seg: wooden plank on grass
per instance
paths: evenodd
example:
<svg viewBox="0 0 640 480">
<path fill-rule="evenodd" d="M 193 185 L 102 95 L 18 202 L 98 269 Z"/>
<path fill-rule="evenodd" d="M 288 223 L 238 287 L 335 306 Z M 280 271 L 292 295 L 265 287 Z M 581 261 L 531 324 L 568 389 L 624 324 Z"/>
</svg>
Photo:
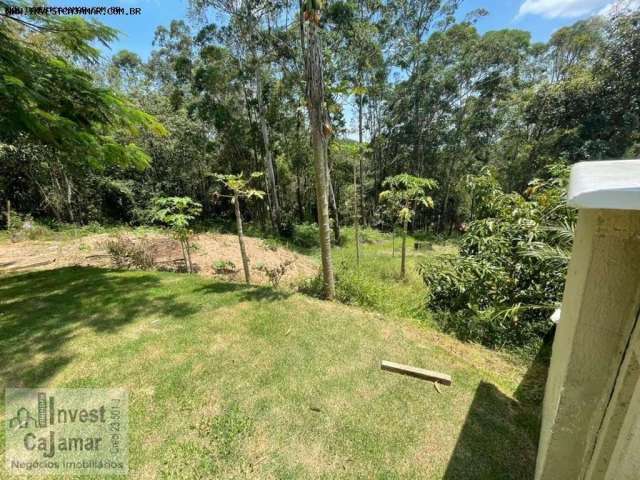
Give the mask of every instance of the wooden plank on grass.
<svg viewBox="0 0 640 480">
<path fill-rule="evenodd" d="M 442 373 L 424 369 L 383 360 L 381 363 L 381 369 L 384 370 L 410 376 L 446 385 L 451 385 L 452 381 L 450 376 Z"/>
</svg>

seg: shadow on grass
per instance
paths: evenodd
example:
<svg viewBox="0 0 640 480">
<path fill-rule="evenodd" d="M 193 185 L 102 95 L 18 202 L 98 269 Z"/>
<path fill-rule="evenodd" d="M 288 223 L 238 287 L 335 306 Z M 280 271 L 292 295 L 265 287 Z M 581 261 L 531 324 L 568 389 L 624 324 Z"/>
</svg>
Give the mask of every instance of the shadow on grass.
<svg viewBox="0 0 640 480">
<path fill-rule="evenodd" d="M 520 404 L 522 411 L 526 411 L 528 414 L 521 419 L 529 423 L 528 430 L 532 432 L 535 443 L 538 444 L 542 415 L 542 409 L 548 370 L 550 362 L 551 350 L 551 345 L 553 338 L 551 334 L 550 339 L 545 339 L 545 342 L 539 350 L 522 379 L 518 387 L 514 393 L 514 397 Z"/>
<path fill-rule="evenodd" d="M 283 300 L 291 296 L 290 292 L 278 290 L 269 287 L 259 286 L 253 286 L 237 283 L 232 283 L 212 282 L 196 290 L 196 292 L 204 294 L 217 294 L 233 292 L 238 292 L 237 297 L 238 301 L 250 301 L 255 302 Z"/>
<path fill-rule="evenodd" d="M 453 453 L 444 476 L 443 480 L 524 480 L 533 479 L 534 475 L 537 445 L 531 437 L 515 426 L 521 419 L 520 407 L 517 402 L 502 393 L 491 383 L 481 382 L 477 389 Z"/>
<path fill-rule="evenodd" d="M 550 356 L 551 334 L 540 349 L 527 370 L 514 394 L 515 400 L 505 395 L 490 383 L 481 382 L 478 387 L 459 438 L 443 480 L 457 480 L 462 479 L 477 480 L 512 479 L 525 480 L 534 478 L 537 448 L 541 423 L 542 406 Z M 516 424 L 521 428 L 512 428 Z"/>
<path fill-rule="evenodd" d="M 157 287 L 160 281 L 157 275 L 141 273 L 129 276 L 95 268 L 68 267 L 59 269 L 22 274 L 0 278 L 0 383 L 12 386 L 35 386 L 44 382 L 72 360 L 61 352 L 63 344 L 76 335 L 80 329 L 89 328 L 97 332 L 113 332 L 132 321 L 139 315 L 157 314 L 173 318 L 180 318 L 195 312 L 191 305 L 179 301 L 171 295 L 156 294 L 149 296 L 149 289 Z"/>
<path fill-rule="evenodd" d="M 188 288 L 180 294 L 162 284 L 162 277 L 157 273 L 136 272 L 128 274 L 104 269 L 81 267 L 67 267 L 58 269 L 0 277 L 0 386 L 33 387 L 43 384 L 73 359 L 63 347 L 65 343 L 88 328 L 97 333 L 112 333 L 142 316 L 160 316 L 170 319 L 180 320 L 199 311 L 202 303 L 187 299 L 189 295 L 213 296 L 206 301 L 208 308 L 241 301 L 260 302 L 282 300 L 291 294 L 263 287 L 217 282 L 203 282 L 201 278 L 194 278 L 193 288 Z"/>
</svg>

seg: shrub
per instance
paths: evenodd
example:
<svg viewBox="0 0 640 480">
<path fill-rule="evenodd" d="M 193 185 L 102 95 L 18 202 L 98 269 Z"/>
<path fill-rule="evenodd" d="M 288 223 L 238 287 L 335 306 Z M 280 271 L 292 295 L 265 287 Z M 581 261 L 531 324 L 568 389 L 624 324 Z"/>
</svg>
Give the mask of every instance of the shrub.
<svg viewBox="0 0 640 480">
<path fill-rule="evenodd" d="M 154 200 L 154 220 L 164 224 L 169 227 L 175 237 L 180 243 L 183 255 L 184 262 L 188 273 L 195 271 L 195 267 L 192 263 L 191 258 L 191 252 L 192 246 L 191 239 L 194 233 L 190 228 L 191 222 L 201 213 L 202 207 L 200 203 L 194 201 L 189 197 L 159 197 Z"/>
<path fill-rule="evenodd" d="M 355 305 L 377 309 L 381 309 L 381 307 L 389 302 L 389 290 L 368 271 L 362 268 L 356 268 L 355 261 L 350 260 L 341 261 L 335 265 L 336 289 L 336 300 L 344 304 Z M 323 298 L 323 291 L 322 276 L 320 272 L 317 276 L 304 280 L 299 287 L 300 292 L 319 298 Z"/>
<path fill-rule="evenodd" d="M 266 238 L 263 240 L 263 244 L 264 248 L 270 251 L 277 251 L 279 246 L 276 240 L 274 239 Z"/>
<path fill-rule="evenodd" d="M 323 298 L 324 293 L 323 288 L 323 280 L 321 272 L 318 272 L 318 274 L 311 277 L 302 279 L 297 286 L 298 291 L 307 295 L 317 298 Z"/>
<path fill-rule="evenodd" d="M 315 223 L 303 223 L 301 224 L 296 224 L 293 228 L 292 243 L 303 248 L 308 248 L 319 247 L 319 226 Z"/>
<path fill-rule="evenodd" d="M 104 226 L 97 222 L 93 221 L 86 225 L 82 228 L 84 232 L 94 234 L 100 234 L 105 232 L 106 230 L 105 226 Z"/>
<path fill-rule="evenodd" d="M 282 278 L 285 274 L 288 268 L 293 262 L 293 260 L 287 260 L 275 266 L 271 266 L 264 264 L 258 265 L 257 269 L 265 274 L 268 278 L 271 284 L 274 288 L 278 288 Z"/>
<path fill-rule="evenodd" d="M 361 244 L 375 244 L 383 242 L 388 236 L 388 235 L 375 229 L 367 227 L 363 227 L 359 229 L 359 237 Z M 351 241 L 352 228 L 347 231 L 346 239 Z"/>
<path fill-rule="evenodd" d="M 565 205 L 567 169 L 561 166 L 550 167 L 551 177 L 547 180 L 533 180 L 524 195 L 515 193 L 507 194 L 500 189 L 492 171 L 484 170 L 480 175 L 468 177 L 467 186 L 471 192 L 474 217 L 462 239 L 459 257 L 452 256 L 440 257 L 420 266 L 422 276 L 428 288 L 428 303 L 439 315 L 442 326 L 466 340 L 477 341 L 491 347 L 527 348 L 538 345 L 551 326 L 549 319 L 552 309 L 560 304 L 576 213 Z"/>
<path fill-rule="evenodd" d="M 336 299 L 341 302 L 347 304 L 373 308 L 378 306 L 385 301 L 387 290 L 381 287 L 380 283 L 373 280 L 369 274 L 363 269 L 349 268 L 344 264 L 340 264 L 336 272 Z"/>
<path fill-rule="evenodd" d="M 124 236 L 119 235 L 114 238 L 110 239 L 105 242 L 105 247 L 111 258 L 113 264 L 116 268 L 125 269 L 142 269 L 140 270 L 152 269 L 155 265 L 155 261 L 152 249 L 150 243 L 145 238 L 137 242 Z"/>
<path fill-rule="evenodd" d="M 9 231 L 16 230 L 20 230 L 27 219 L 31 220 L 31 216 L 28 214 L 24 216 L 20 214 L 14 210 L 11 210 L 7 220 L 7 212 L 4 213 L 5 218 L 5 222 L 9 221 L 9 226 L 7 227 Z"/>
<path fill-rule="evenodd" d="M 44 238 L 51 234 L 51 230 L 47 226 L 35 221 L 30 214 L 22 215 L 12 210 L 9 230 L 12 242 L 16 242 L 28 239 L 29 240 L 36 240 Z"/>
<path fill-rule="evenodd" d="M 237 272 L 237 268 L 233 261 L 227 260 L 217 260 L 213 262 L 213 270 L 218 274 L 227 274 Z"/>
</svg>

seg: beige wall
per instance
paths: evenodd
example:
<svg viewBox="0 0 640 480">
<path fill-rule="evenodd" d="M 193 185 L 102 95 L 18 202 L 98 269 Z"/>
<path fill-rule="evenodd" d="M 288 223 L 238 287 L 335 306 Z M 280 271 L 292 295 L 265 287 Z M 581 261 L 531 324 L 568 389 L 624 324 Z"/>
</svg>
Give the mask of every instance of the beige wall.
<svg viewBox="0 0 640 480">
<path fill-rule="evenodd" d="M 634 332 L 640 308 L 640 212 L 615 210 L 580 210 L 579 217 L 565 289 L 561 317 L 555 339 L 543 409 L 543 419 L 537 465 L 536 480 L 605 479 L 640 479 L 638 439 L 640 399 L 640 367 L 637 354 L 638 332 Z"/>
</svg>

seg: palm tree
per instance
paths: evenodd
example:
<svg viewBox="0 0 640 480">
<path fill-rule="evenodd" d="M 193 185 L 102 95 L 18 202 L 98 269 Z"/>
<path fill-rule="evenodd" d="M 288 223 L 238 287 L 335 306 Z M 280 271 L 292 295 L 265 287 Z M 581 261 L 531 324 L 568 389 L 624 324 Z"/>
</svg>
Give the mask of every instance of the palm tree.
<svg viewBox="0 0 640 480">
<path fill-rule="evenodd" d="M 331 253 L 331 239 L 328 198 L 328 178 L 326 152 L 326 143 L 332 131 L 328 121 L 324 98 L 323 62 L 320 41 L 318 34 L 320 14 L 320 2 L 308 1 L 303 5 L 301 1 L 301 13 L 305 21 L 301 26 L 302 31 L 306 29 L 305 65 L 307 83 L 308 111 L 310 123 L 313 152 L 316 198 L 322 263 L 324 295 L 326 299 L 332 300 L 335 295 L 335 286 Z"/>
<path fill-rule="evenodd" d="M 406 273 L 406 240 L 408 229 L 408 224 L 412 219 L 418 206 L 422 205 L 428 208 L 433 208 L 433 201 L 428 191 L 437 188 L 437 183 L 435 180 L 413 176 L 408 174 L 400 174 L 395 176 L 386 178 L 382 185 L 388 189 L 380 193 L 380 201 L 386 203 L 392 215 L 397 217 L 400 221 L 402 225 L 402 243 L 401 264 L 400 277 L 405 279 Z"/>
<path fill-rule="evenodd" d="M 243 174 L 216 174 L 215 178 L 229 189 L 233 193 L 230 195 L 217 194 L 217 196 L 230 198 L 234 206 L 238 237 L 245 278 L 246 283 L 250 285 L 250 268 L 248 254 L 247 254 L 244 240 L 242 219 L 240 207 L 240 199 L 255 197 L 262 199 L 266 192 L 250 188 L 249 184 L 251 180 L 262 176 L 262 172 L 255 172 L 250 175 L 248 179 L 244 178 Z"/>
</svg>

